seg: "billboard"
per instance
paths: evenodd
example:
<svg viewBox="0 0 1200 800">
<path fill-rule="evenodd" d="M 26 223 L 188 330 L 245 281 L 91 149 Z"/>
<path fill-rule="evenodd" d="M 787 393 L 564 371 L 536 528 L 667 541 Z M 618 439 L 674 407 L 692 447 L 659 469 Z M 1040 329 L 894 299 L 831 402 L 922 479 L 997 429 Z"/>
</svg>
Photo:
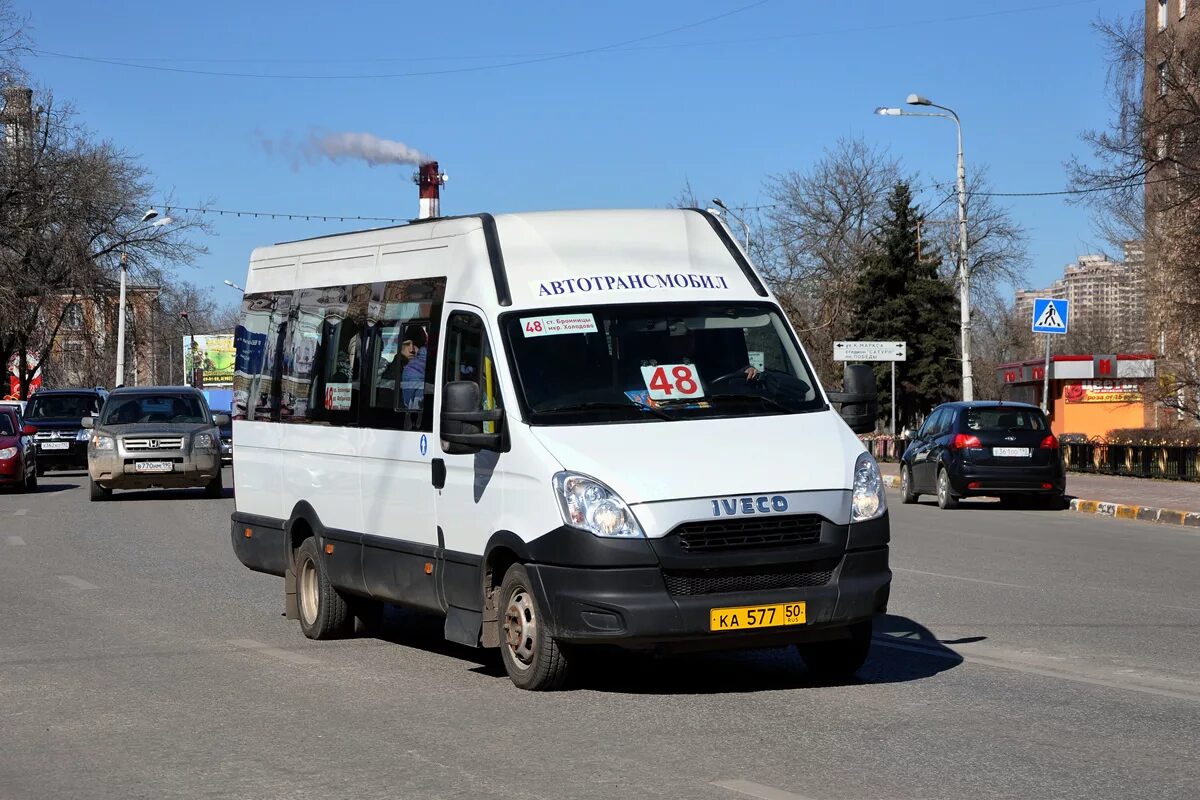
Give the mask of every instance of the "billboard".
<svg viewBox="0 0 1200 800">
<path fill-rule="evenodd" d="M 183 337 L 184 371 L 185 377 L 197 376 L 197 370 L 202 371 L 202 381 L 195 381 L 196 386 L 215 387 L 232 387 L 235 364 L 235 347 L 233 334 L 209 334 Z"/>
<path fill-rule="evenodd" d="M 1126 403 L 1141 402 L 1144 396 L 1141 383 L 1118 380 L 1092 380 L 1074 384 L 1067 384 L 1063 395 L 1068 403 Z"/>
</svg>

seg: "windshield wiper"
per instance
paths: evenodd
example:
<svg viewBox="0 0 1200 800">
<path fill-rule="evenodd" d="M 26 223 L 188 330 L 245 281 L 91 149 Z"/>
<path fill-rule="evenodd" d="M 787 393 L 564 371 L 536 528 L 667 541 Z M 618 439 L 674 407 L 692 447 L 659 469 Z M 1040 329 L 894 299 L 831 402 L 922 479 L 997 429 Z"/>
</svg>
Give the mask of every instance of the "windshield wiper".
<svg viewBox="0 0 1200 800">
<path fill-rule="evenodd" d="M 761 395 L 745 393 L 732 394 L 728 393 L 721 393 L 723 394 L 710 395 L 703 398 L 704 401 L 713 402 L 726 399 L 735 400 L 756 400 L 761 401 L 775 409 L 787 413 L 795 413 L 796 409 L 788 407 L 769 397 Z"/>
<path fill-rule="evenodd" d="M 672 416 L 666 413 L 659 408 L 632 403 L 627 403 L 604 401 L 595 401 L 582 403 L 568 404 L 542 409 L 534 408 L 533 412 L 538 414 L 549 413 L 560 413 L 595 410 L 634 410 L 646 412 L 665 420 L 673 420 Z"/>
</svg>

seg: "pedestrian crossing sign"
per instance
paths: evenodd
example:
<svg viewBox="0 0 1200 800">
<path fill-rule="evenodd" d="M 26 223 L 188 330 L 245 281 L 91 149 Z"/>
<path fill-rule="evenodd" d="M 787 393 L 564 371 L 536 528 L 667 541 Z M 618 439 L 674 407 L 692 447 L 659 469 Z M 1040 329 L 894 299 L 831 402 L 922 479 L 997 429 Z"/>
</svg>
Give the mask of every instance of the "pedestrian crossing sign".
<svg viewBox="0 0 1200 800">
<path fill-rule="evenodd" d="M 1033 306 L 1032 329 L 1033 333 L 1066 334 L 1068 326 L 1068 299 L 1036 298 Z"/>
</svg>

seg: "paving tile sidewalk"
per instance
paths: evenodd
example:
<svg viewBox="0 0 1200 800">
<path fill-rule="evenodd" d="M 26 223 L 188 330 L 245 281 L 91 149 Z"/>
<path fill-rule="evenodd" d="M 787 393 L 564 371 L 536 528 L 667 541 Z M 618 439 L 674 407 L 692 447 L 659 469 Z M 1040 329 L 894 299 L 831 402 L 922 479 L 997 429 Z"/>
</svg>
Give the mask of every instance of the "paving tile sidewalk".
<svg viewBox="0 0 1200 800">
<path fill-rule="evenodd" d="M 1067 473 L 1067 493 L 1069 497 L 1106 503 L 1179 510 L 1194 513 L 1200 513 L 1200 482 L 1171 481 L 1076 473 Z M 880 464 L 884 476 L 899 476 L 898 463 L 889 462 Z"/>
</svg>

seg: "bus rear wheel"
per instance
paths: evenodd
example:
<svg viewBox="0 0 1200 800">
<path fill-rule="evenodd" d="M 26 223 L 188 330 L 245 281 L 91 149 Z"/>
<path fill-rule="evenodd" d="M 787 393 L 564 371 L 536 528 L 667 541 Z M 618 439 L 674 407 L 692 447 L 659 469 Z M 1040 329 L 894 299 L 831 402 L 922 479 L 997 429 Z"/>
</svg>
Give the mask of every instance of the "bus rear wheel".
<svg viewBox="0 0 1200 800">
<path fill-rule="evenodd" d="M 334 587 L 330 581 L 315 537 L 308 537 L 296 551 L 295 566 L 297 581 L 297 600 L 301 627 L 305 637 L 316 640 L 344 638 L 354 631 L 354 618 L 346 601 Z"/>
</svg>

